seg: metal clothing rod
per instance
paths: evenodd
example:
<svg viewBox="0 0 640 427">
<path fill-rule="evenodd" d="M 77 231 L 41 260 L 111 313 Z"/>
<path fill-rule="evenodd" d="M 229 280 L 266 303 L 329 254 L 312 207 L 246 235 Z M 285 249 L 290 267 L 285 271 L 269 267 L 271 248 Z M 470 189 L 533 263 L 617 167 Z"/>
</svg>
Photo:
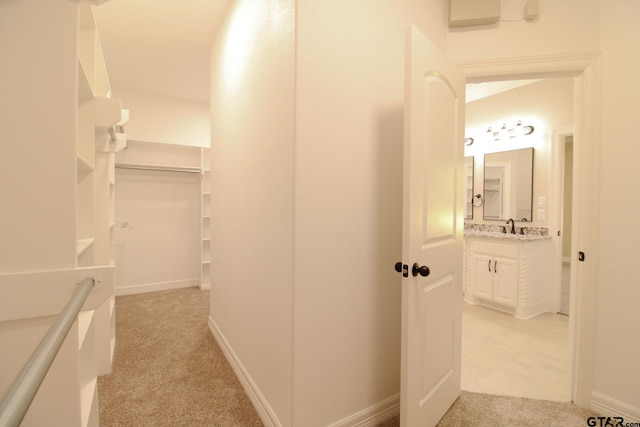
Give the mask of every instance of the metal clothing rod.
<svg viewBox="0 0 640 427">
<path fill-rule="evenodd" d="M 75 289 L 67 304 L 22 369 L 0 402 L 0 427 L 14 427 L 19 426 L 68 333 L 90 292 L 95 284 L 95 278 L 86 278 L 77 284 Z"/>
<path fill-rule="evenodd" d="M 201 168 L 197 167 L 175 167 L 171 166 L 149 165 L 140 164 L 124 163 L 116 163 L 115 168 L 126 169 L 146 170 L 151 171 L 167 171 L 176 172 L 197 173 L 201 173 Z"/>
</svg>

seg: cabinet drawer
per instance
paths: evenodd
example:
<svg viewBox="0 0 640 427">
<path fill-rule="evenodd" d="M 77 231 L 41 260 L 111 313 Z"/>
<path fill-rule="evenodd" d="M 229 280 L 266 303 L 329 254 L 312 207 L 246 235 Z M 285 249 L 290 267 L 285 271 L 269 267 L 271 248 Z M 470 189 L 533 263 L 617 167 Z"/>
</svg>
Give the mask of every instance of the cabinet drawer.
<svg viewBox="0 0 640 427">
<path fill-rule="evenodd" d="M 480 240 L 475 239 L 470 242 L 470 252 L 483 253 L 488 255 L 508 258 L 517 259 L 518 255 L 518 249 L 517 245 L 509 243 L 503 243 L 491 242 Z"/>
</svg>

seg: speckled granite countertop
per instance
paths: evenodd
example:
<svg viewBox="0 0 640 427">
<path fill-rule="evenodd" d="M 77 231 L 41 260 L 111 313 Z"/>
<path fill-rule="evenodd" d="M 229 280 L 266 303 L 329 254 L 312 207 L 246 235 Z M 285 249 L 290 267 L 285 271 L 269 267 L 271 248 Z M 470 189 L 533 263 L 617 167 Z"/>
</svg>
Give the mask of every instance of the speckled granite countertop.
<svg viewBox="0 0 640 427">
<path fill-rule="evenodd" d="M 548 233 L 548 228 L 542 227 L 520 225 L 515 227 L 516 231 L 516 234 L 506 233 L 504 232 L 505 226 L 494 224 L 481 224 L 465 223 L 464 230 L 465 237 L 478 237 L 502 240 L 531 241 L 542 240 L 546 240 L 551 238 Z M 520 234 L 522 229 L 524 229 L 524 234 Z"/>
<path fill-rule="evenodd" d="M 544 240 L 551 239 L 551 236 L 545 235 L 528 235 L 514 234 L 498 232 L 476 231 L 471 231 L 465 230 L 464 235 L 466 237 L 478 237 L 494 239 L 498 240 L 521 241 L 531 241 Z"/>
</svg>

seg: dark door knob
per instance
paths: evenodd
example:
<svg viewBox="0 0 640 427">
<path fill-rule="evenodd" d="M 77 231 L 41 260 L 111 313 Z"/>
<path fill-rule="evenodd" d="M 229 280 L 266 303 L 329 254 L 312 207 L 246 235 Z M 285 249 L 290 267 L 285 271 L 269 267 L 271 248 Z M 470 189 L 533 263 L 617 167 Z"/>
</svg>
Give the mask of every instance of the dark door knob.
<svg viewBox="0 0 640 427">
<path fill-rule="evenodd" d="M 412 274 L 414 277 L 419 275 L 425 277 L 429 275 L 430 273 L 430 269 L 426 266 L 420 266 L 419 264 L 415 263 L 414 263 L 412 267 Z"/>
<path fill-rule="evenodd" d="M 395 263 L 395 271 L 398 272 L 402 272 L 402 262 L 399 262 Z"/>
</svg>

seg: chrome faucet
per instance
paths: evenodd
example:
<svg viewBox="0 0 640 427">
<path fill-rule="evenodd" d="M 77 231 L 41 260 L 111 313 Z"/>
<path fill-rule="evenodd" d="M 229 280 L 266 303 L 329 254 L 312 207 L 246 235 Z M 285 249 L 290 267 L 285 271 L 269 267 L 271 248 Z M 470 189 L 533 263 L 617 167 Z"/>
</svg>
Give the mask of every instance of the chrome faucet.
<svg viewBox="0 0 640 427">
<path fill-rule="evenodd" d="M 515 224 L 513 219 L 511 218 L 506 222 L 508 226 L 508 224 L 511 223 L 511 229 L 510 233 L 512 234 L 516 234 L 515 228 Z"/>
</svg>

